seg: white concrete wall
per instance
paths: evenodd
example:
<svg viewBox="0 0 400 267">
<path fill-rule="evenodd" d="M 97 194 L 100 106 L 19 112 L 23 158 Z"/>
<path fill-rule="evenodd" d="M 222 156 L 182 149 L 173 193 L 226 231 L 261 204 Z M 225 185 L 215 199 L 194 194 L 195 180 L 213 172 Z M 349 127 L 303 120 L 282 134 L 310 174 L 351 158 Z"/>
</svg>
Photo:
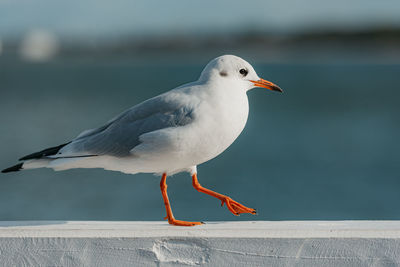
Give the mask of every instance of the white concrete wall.
<svg viewBox="0 0 400 267">
<path fill-rule="evenodd" d="M 165 222 L 73 222 L 51 221 L 30 222 L 31 221 L 20 221 L 16 222 L 0 222 L 0 266 L 175 266 L 179 265 L 188 266 L 196 265 L 213 266 L 394 266 L 400 265 L 400 221 L 292 221 L 270 222 L 263 221 L 249 222 L 211 222 L 201 226 L 187 228 L 170 226 Z"/>
</svg>

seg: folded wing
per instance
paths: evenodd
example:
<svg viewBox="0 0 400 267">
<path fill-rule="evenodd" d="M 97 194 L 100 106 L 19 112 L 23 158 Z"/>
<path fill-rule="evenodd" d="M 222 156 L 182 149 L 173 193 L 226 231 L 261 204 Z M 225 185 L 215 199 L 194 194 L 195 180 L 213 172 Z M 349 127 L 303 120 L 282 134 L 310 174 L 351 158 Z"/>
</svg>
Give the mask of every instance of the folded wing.
<svg viewBox="0 0 400 267">
<path fill-rule="evenodd" d="M 61 148 L 58 152 L 49 158 L 65 158 L 106 155 L 120 157 L 129 156 L 132 149 L 140 144 L 139 137 L 143 134 L 166 128 L 185 126 L 193 121 L 193 117 L 192 108 L 184 101 L 180 101 L 181 96 L 177 95 L 163 95 L 150 99 L 124 112 L 103 126 L 95 129 L 85 131 L 68 144 Z"/>
</svg>

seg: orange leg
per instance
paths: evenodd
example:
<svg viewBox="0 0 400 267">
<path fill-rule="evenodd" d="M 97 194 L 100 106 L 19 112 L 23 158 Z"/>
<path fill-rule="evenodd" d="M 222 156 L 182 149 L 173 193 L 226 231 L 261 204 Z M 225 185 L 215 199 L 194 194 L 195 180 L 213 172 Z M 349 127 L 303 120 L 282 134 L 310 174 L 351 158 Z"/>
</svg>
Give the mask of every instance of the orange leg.
<svg viewBox="0 0 400 267">
<path fill-rule="evenodd" d="M 191 222 L 176 220 L 173 215 L 171 207 L 169 201 L 167 193 L 167 187 L 166 180 L 167 176 L 165 172 L 162 176 L 160 184 L 161 191 L 166 209 L 167 215 L 164 219 L 168 219 L 169 224 L 180 226 L 190 226 L 199 225 L 203 223 L 201 222 Z"/>
<path fill-rule="evenodd" d="M 197 175 L 195 172 L 192 177 L 192 183 L 194 188 L 198 191 L 212 196 L 221 200 L 221 207 L 225 203 L 227 207 L 233 214 L 237 216 L 242 213 L 247 213 L 256 214 L 256 210 L 251 208 L 249 208 L 233 200 L 229 197 L 218 193 L 208 189 L 201 186 L 197 179 Z"/>
</svg>

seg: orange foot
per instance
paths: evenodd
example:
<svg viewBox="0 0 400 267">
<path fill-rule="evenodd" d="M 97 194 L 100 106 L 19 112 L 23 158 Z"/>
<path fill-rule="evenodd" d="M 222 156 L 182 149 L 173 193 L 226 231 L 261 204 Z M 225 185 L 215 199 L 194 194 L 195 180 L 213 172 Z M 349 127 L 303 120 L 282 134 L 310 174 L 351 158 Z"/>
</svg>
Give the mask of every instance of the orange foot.
<svg viewBox="0 0 400 267">
<path fill-rule="evenodd" d="M 212 196 L 219 199 L 221 202 L 221 207 L 225 203 L 227 207 L 233 214 L 237 216 L 241 214 L 242 213 L 246 213 L 257 214 L 255 209 L 249 208 L 233 200 L 229 197 L 213 191 L 209 189 L 205 188 L 201 186 L 197 179 L 197 175 L 195 172 L 192 176 L 192 183 L 194 188 L 198 191 Z"/>
<path fill-rule="evenodd" d="M 177 220 L 173 218 L 171 219 L 167 218 L 169 217 L 167 216 L 163 219 L 168 220 L 168 223 L 172 225 L 179 226 L 192 226 L 204 224 L 203 222 L 192 222 Z"/>
<path fill-rule="evenodd" d="M 234 215 L 238 216 L 242 213 L 250 213 L 254 215 L 257 214 L 256 210 L 251 208 L 249 208 L 233 200 L 229 197 L 225 196 L 221 201 L 222 201 L 221 206 L 225 205 L 223 204 L 225 203 L 227 207 Z"/>
<path fill-rule="evenodd" d="M 173 219 L 172 220 L 168 220 L 168 223 L 172 225 L 179 226 L 191 226 L 200 225 L 204 223 L 202 222 L 192 222 L 184 221 Z"/>
</svg>

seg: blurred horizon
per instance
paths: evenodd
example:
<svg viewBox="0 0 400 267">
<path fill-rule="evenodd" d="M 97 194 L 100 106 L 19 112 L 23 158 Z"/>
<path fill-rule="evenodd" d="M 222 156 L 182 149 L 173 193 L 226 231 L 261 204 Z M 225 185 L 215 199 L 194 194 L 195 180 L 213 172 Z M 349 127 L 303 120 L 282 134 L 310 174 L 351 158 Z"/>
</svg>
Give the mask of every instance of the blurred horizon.
<svg viewBox="0 0 400 267">
<path fill-rule="evenodd" d="M 42 29 L 32 30 L 24 39 L 0 43 L 0 59 L 13 62 L 21 59 L 34 62 L 45 62 L 57 58 L 73 60 L 96 59 L 113 57 L 124 58 L 132 58 L 146 65 L 146 61 L 156 59 L 164 63 L 174 61 L 173 56 L 179 56 L 181 62 L 204 62 L 224 54 L 235 54 L 247 58 L 252 63 L 299 63 L 303 64 L 342 63 L 368 63 L 395 64 L 400 62 L 400 28 L 387 27 L 366 30 L 348 31 L 325 31 L 303 32 L 288 35 L 282 34 L 270 34 L 263 32 L 244 32 L 224 36 L 214 35 L 196 36 L 186 35 L 156 36 L 144 38 L 136 38 L 129 36 L 122 38 L 96 42 L 89 40 L 59 40 L 53 34 Z"/>
</svg>

